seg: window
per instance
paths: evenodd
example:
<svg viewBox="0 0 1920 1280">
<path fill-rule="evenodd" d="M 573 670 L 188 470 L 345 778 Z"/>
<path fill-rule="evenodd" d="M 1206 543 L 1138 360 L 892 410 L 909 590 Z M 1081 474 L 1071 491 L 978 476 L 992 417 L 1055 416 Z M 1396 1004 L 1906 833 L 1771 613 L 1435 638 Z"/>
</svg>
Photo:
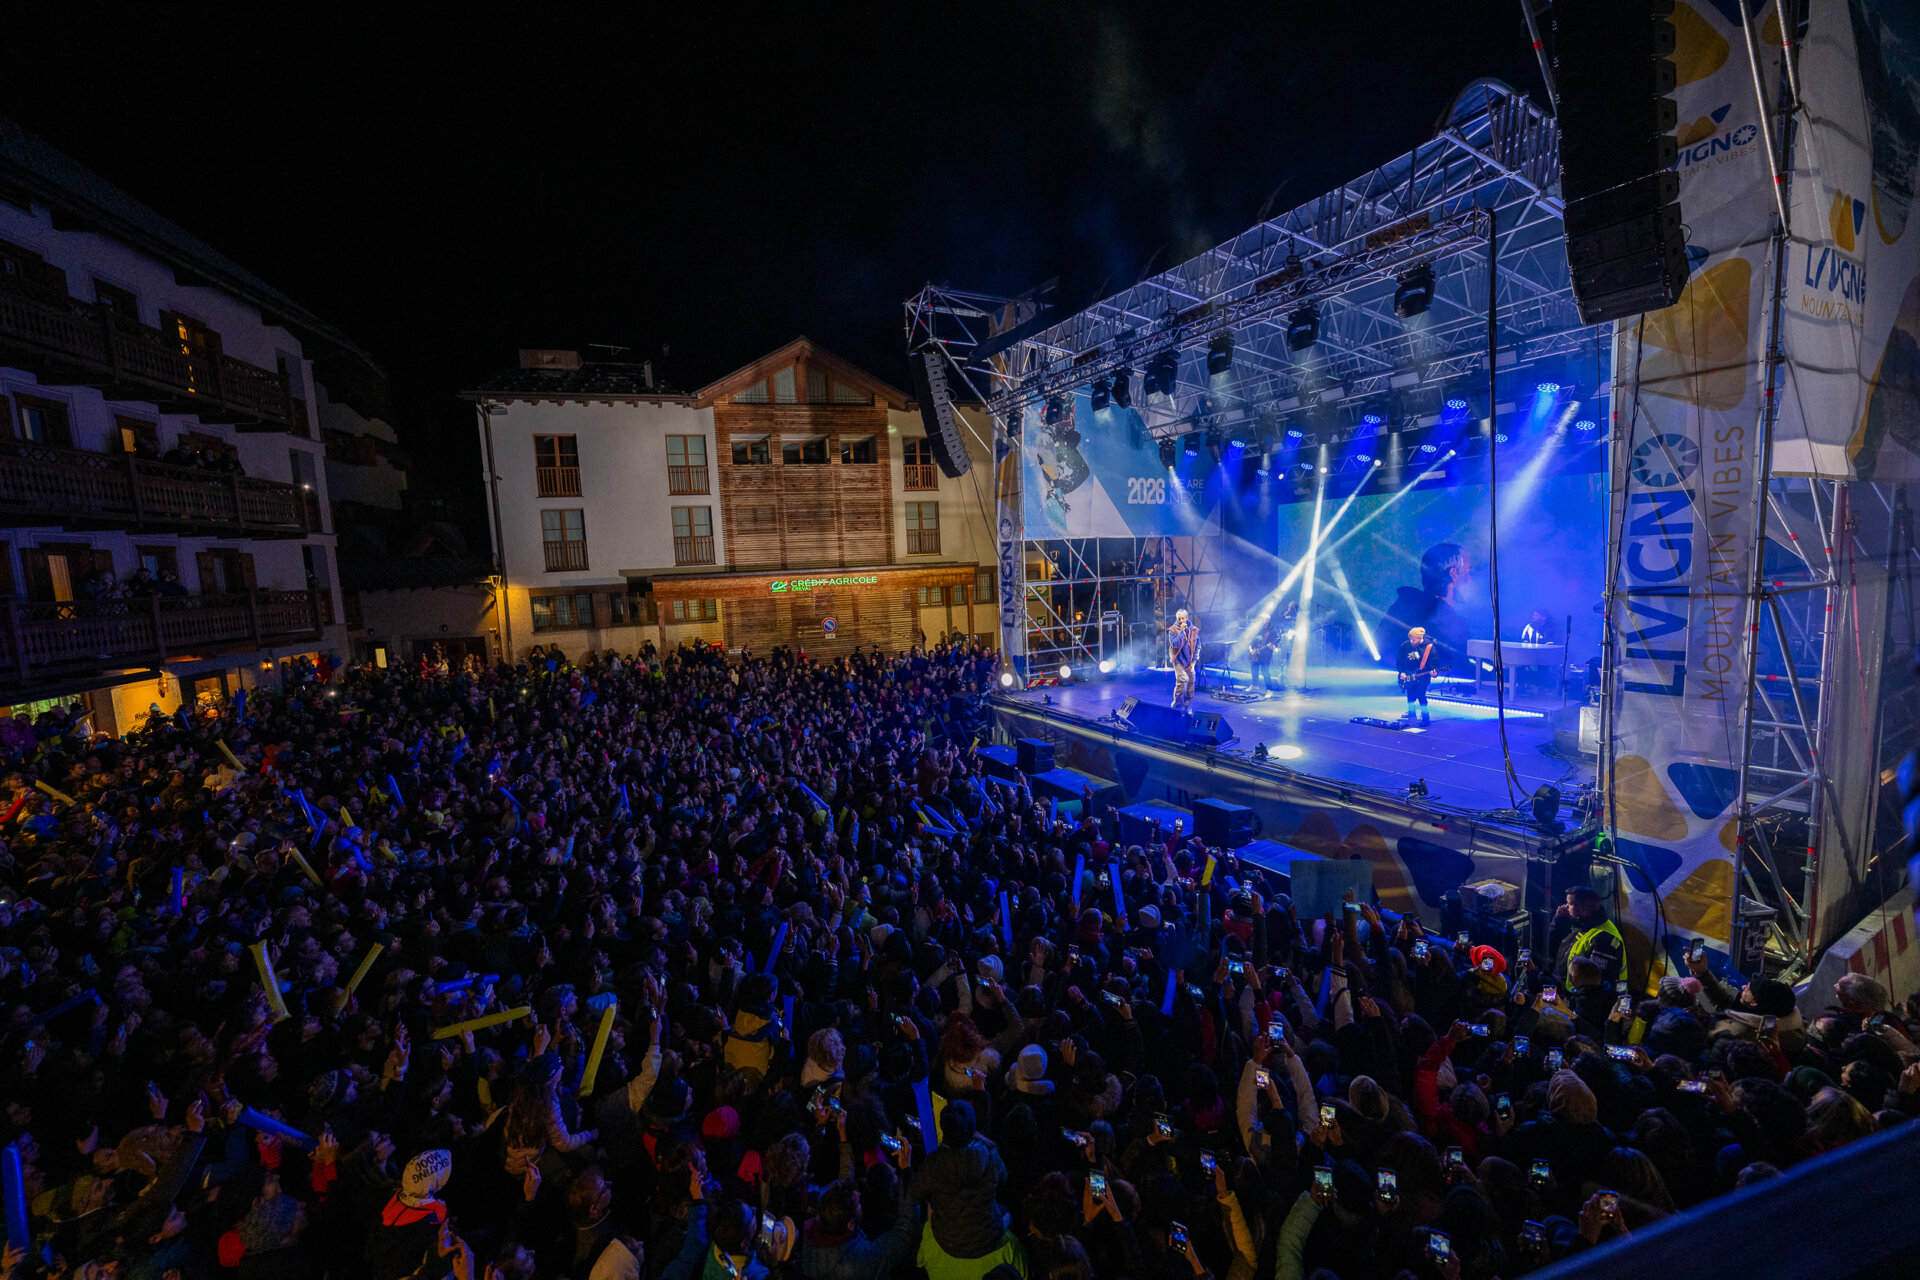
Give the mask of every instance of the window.
<svg viewBox="0 0 1920 1280">
<path fill-rule="evenodd" d="M 904 488 L 908 490 L 932 490 L 938 487 L 935 459 L 930 442 L 923 437 L 905 441 L 903 448 L 904 470 Z"/>
<path fill-rule="evenodd" d="M 21 439 L 41 444 L 70 447 L 71 441 L 67 408 L 59 403 L 16 396 L 19 435 Z"/>
<path fill-rule="evenodd" d="M 146 545 L 136 545 L 135 550 L 139 568 L 144 568 L 155 582 L 160 580 L 163 574 L 172 574 L 178 577 L 177 550 L 174 546 Z"/>
<path fill-rule="evenodd" d="M 593 595 L 589 593 L 570 593 L 558 595 L 534 596 L 531 600 L 533 630 L 537 632 L 588 628 L 594 625 Z"/>
<path fill-rule="evenodd" d="M 534 440 L 538 496 L 544 497 L 563 496 L 577 496 L 581 495 L 578 455 L 575 435 L 535 435 Z"/>
<path fill-rule="evenodd" d="M 774 402 L 781 404 L 792 404 L 797 402 L 795 372 L 794 367 L 790 366 L 776 372 L 773 379 L 774 393 Z"/>
<path fill-rule="evenodd" d="M 946 602 L 943 597 L 944 589 L 939 586 L 917 588 L 916 594 L 917 603 L 922 606 L 935 605 L 942 605 Z"/>
<path fill-rule="evenodd" d="M 937 554 L 940 550 L 939 515 L 938 504 L 933 502 L 910 502 L 905 505 L 907 544 L 907 554 Z"/>
<path fill-rule="evenodd" d="M 744 388 L 733 397 L 734 403 L 751 404 L 765 404 L 771 402 L 766 381 L 761 381 Z"/>
<path fill-rule="evenodd" d="M 769 465 L 771 461 L 769 443 L 766 437 L 752 440 L 736 440 L 731 443 L 732 463 L 737 466 Z"/>
<path fill-rule="evenodd" d="M 672 514 L 676 564 L 709 564 L 715 562 L 710 507 L 672 507 Z"/>
<path fill-rule="evenodd" d="M 710 490 L 705 439 L 701 436 L 668 435 L 666 441 L 670 494 L 708 494 Z"/>
<path fill-rule="evenodd" d="M 137 324 L 139 319 L 136 295 L 130 291 L 95 278 L 93 282 L 95 301 L 102 310 L 129 324 Z"/>
<path fill-rule="evenodd" d="M 824 437 L 811 437 L 804 439 L 783 441 L 782 448 L 783 463 L 787 465 L 822 465 L 828 462 L 826 441 Z"/>
<path fill-rule="evenodd" d="M 117 414 L 115 418 L 118 441 L 121 452 L 135 454 L 148 459 L 160 458 L 158 428 L 156 423 L 142 419 Z"/>
<path fill-rule="evenodd" d="M 630 595 L 625 592 L 608 593 L 607 599 L 609 608 L 609 626 L 629 626 L 635 619 Z"/>
<path fill-rule="evenodd" d="M 673 622 L 694 622 L 719 620 L 718 599 L 703 599 L 701 600 L 676 600 L 672 602 L 670 614 Z"/>
<path fill-rule="evenodd" d="M 587 548 L 584 533 L 584 511 L 577 509 L 563 510 L 546 510 L 541 512 L 546 568 L 548 572 L 585 570 L 588 566 Z"/>
<path fill-rule="evenodd" d="M 994 596 L 991 575 L 989 571 L 977 571 L 974 587 L 974 599 L 976 604 L 991 603 Z"/>
<path fill-rule="evenodd" d="M 848 464 L 869 464 L 877 461 L 877 445 L 873 436 L 848 439 L 843 437 L 841 447 L 841 462 Z"/>
</svg>

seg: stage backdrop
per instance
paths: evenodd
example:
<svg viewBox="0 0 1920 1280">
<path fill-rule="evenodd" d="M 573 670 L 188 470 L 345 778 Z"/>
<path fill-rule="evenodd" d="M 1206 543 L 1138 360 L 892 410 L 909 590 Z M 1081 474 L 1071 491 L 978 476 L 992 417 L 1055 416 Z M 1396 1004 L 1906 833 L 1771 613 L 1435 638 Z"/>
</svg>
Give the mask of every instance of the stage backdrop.
<svg viewBox="0 0 1920 1280">
<path fill-rule="evenodd" d="M 1441 633 L 1459 628 L 1460 638 L 1492 639 L 1493 622 L 1488 580 L 1488 488 L 1484 484 L 1444 486 L 1357 497 L 1329 532 L 1317 558 L 1313 601 L 1316 617 L 1334 617 L 1352 625 L 1356 606 L 1384 658 L 1390 662 L 1403 619 Z M 1513 473 L 1524 472 L 1529 456 L 1517 452 L 1502 461 L 1501 564 L 1503 639 L 1516 641 L 1534 609 L 1546 611 L 1554 640 L 1565 640 L 1568 617 L 1572 619 L 1570 659 L 1580 662 L 1599 653 L 1601 617 L 1596 610 L 1604 579 L 1606 475 L 1599 472 L 1544 477 L 1520 494 Z M 1283 575 L 1305 553 L 1311 536 L 1313 503 L 1302 502 L 1283 505 L 1278 550 Z M 1431 550 L 1456 546 L 1462 555 L 1443 592 L 1427 591 L 1421 566 Z M 1341 504 L 1329 498 L 1329 514 Z"/>
<path fill-rule="evenodd" d="M 1217 507 L 1212 461 L 1205 451 L 1191 458 L 1180 452 L 1174 471 L 1161 464 L 1158 445 L 1148 434 L 1148 427 L 1176 417 L 1170 404 L 1161 408 L 1108 408 L 1095 415 L 1086 391 L 1062 399 L 1062 420 L 1049 426 L 1042 415 L 1029 410 L 1023 428 L 1025 536 L 1029 539 L 1202 535 L 1220 532 L 1211 516 Z"/>
</svg>

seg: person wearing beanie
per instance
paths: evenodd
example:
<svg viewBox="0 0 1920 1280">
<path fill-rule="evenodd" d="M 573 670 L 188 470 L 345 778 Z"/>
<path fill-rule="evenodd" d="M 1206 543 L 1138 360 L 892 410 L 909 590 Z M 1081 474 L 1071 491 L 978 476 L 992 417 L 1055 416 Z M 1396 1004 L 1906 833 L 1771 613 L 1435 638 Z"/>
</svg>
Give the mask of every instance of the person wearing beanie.
<svg viewBox="0 0 1920 1280">
<path fill-rule="evenodd" d="M 1013 1071 L 1009 1073 L 1007 1081 L 1009 1089 L 1018 1093 L 1040 1097 L 1050 1096 L 1054 1091 L 1054 1083 L 1047 1078 L 1049 1063 L 1047 1051 L 1041 1044 L 1027 1044 L 1018 1054 Z"/>
<path fill-rule="evenodd" d="M 447 1205 L 436 1196 L 452 1174 L 452 1157 L 448 1150 L 430 1150 L 414 1156 L 404 1167 L 399 1184 L 367 1238 L 364 1259 L 370 1280 L 401 1280 L 412 1275 L 436 1255 L 440 1228 L 448 1219 Z"/>
<path fill-rule="evenodd" d="M 1792 986 L 1766 976 L 1752 979 L 1737 991 L 1713 974 L 1705 957 L 1696 959 L 1690 950 L 1686 961 L 1701 986 L 1700 1000 L 1713 1017 L 1710 1030 L 1714 1036 L 1729 1035 L 1753 1041 L 1771 1035 L 1787 1052 L 1796 1052 L 1806 1044 L 1805 1023 L 1798 1009 Z"/>
</svg>

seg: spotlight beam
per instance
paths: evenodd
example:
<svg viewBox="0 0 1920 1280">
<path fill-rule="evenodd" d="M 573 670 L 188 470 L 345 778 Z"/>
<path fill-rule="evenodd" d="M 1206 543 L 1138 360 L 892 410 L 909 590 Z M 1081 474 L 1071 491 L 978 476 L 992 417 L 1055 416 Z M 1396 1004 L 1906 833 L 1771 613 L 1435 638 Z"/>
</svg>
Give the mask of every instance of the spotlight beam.
<svg viewBox="0 0 1920 1280">
<path fill-rule="evenodd" d="M 1302 562 L 1306 571 L 1302 580 L 1299 616 L 1289 662 L 1289 684 L 1296 689 L 1304 685 L 1307 660 L 1306 653 L 1312 632 L 1312 602 L 1316 575 L 1314 568 L 1323 534 L 1321 519 L 1324 506 L 1325 482 L 1322 478 L 1316 489 L 1312 532 L 1306 557 Z"/>
<path fill-rule="evenodd" d="M 1455 456 L 1455 451 L 1450 450 L 1447 454 L 1443 455 L 1412 480 L 1393 493 L 1379 506 L 1365 515 L 1353 528 L 1349 530 L 1327 549 L 1331 552 L 1335 552 L 1354 536 L 1419 485 L 1430 475 L 1441 469 L 1448 460 Z"/>
<path fill-rule="evenodd" d="M 1345 599 L 1361 638 L 1373 660 L 1377 663 L 1381 660 L 1381 655 L 1370 629 L 1361 613 L 1361 605 L 1351 590 L 1343 567 L 1338 558 L 1330 552 L 1331 573 L 1335 587 Z"/>
</svg>

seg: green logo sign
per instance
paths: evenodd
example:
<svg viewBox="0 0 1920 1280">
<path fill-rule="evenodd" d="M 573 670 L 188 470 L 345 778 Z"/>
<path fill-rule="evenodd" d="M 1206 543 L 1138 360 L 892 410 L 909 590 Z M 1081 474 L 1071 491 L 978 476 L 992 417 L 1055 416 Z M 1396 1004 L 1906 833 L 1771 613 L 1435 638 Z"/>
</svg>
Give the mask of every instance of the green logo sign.
<svg viewBox="0 0 1920 1280">
<path fill-rule="evenodd" d="M 773 580 L 770 584 L 770 593 L 804 593 L 819 588 L 875 585 L 878 581 L 877 574 L 865 574 L 783 580 Z"/>
</svg>

